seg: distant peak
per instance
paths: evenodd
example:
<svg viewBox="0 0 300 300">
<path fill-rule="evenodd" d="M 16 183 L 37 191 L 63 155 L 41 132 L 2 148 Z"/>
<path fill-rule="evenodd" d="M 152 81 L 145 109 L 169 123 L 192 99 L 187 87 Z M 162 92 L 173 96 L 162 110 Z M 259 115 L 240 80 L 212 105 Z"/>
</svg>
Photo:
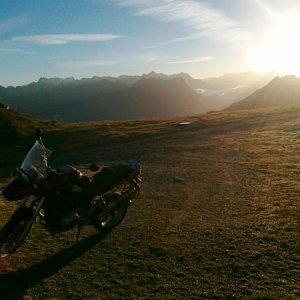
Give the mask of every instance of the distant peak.
<svg viewBox="0 0 300 300">
<path fill-rule="evenodd" d="M 158 73 L 154 71 L 151 71 L 151 72 L 146 75 L 157 75 Z"/>
<path fill-rule="evenodd" d="M 284 80 L 299 80 L 300 78 L 296 77 L 298 76 L 292 75 L 287 75 L 281 78 Z"/>
<path fill-rule="evenodd" d="M 170 78 L 166 79 L 157 78 L 153 77 L 145 77 L 147 78 L 142 78 L 137 82 L 136 82 L 134 86 L 137 87 L 147 87 L 151 88 L 153 86 L 159 86 L 163 88 L 171 88 L 169 87 L 179 88 L 188 87 L 184 79 L 179 77 Z"/>
<path fill-rule="evenodd" d="M 75 80 L 75 78 L 74 77 L 60 78 L 57 77 L 53 78 L 49 78 L 41 77 L 38 81 L 38 83 L 47 83 L 56 84 L 64 82 L 66 83 L 69 82 L 74 82 Z"/>
<path fill-rule="evenodd" d="M 189 74 L 184 72 L 180 72 L 179 75 L 191 77 L 193 77 Z"/>
<path fill-rule="evenodd" d="M 281 77 L 277 76 L 268 84 L 270 85 L 282 83 L 285 84 L 283 83 L 294 82 L 300 82 L 300 78 L 296 77 L 298 76 L 292 75 L 288 75 Z"/>
<path fill-rule="evenodd" d="M 161 77 L 166 77 L 168 76 L 163 73 L 159 73 L 154 71 L 151 71 L 151 72 L 147 74 L 142 74 L 144 75 L 140 76 L 146 78 L 151 77 L 149 78 L 154 77 L 154 78 Z"/>
</svg>

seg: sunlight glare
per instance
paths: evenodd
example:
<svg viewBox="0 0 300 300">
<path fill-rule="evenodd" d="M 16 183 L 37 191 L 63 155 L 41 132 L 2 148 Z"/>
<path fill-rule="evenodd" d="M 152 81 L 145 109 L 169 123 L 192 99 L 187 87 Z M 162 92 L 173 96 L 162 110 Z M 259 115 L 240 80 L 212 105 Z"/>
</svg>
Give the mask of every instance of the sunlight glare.
<svg viewBox="0 0 300 300">
<path fill-rule="evenodd" d="M 300 15 L 299 15 L 278 21 L 273 32 L 268 37 L 265 41 L 262 47 L 254 48 L 251 54 L 251 59 L 257 71 L 274 71 L 274 70 L 289 74 L 300 75 L 300 40 L 298 36 L 300 29 Z"/>
</svg>

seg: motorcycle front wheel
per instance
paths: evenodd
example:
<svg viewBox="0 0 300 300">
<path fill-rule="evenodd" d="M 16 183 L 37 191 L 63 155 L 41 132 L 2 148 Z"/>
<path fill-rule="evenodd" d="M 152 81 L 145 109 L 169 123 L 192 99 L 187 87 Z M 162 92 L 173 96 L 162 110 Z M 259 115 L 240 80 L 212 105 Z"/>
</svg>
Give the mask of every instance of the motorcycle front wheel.
<svg viewBox="0 0 300 300">
<path fill-rule="evenodd" d="M 95 228 L 99 231 L 107 231 L 111 230 L 120 224 L 126 216 L 128 207 L 128 203 L 124 201 L 125 202 L 121 205 L 120 205 L 110 213 L 105 213 L 104 211 L 100 210 L 97 209 L 95 213 L 95 219 L 93 220 L 93 224 Z M 119 195 L 117 193 L 111 197 L 108 201 L 108 202 L 116 200 Z"/>
<path fill-rule="evenodd" d="M 27 236 L 30 230 L 32 223 L 32 211 L 28 208 L 18 208 L 14 213 L 8 222 L 3 227 L 0 232 L 0 257 L 3 258 L 12 254 L 18 249 Z"/>
</svg>

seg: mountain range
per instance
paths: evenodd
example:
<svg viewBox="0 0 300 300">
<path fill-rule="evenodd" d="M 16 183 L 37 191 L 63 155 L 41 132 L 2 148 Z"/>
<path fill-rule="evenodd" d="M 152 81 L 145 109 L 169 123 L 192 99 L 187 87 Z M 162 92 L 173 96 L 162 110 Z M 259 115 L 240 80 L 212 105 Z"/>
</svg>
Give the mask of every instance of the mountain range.
<svg viewBox="0 0 300 300">
<path fill-rule="evenodd" d="M 77 80 L 72 77 L 63 79 L 59 78 L 41 78 L 37 81 L 24 86 L 10 87 L 0 87 L 0 101 L 16 110 L 38 119 L 55 120 L 71 122 L 91 121 L 111 119 L 130 119 L 201 114 L 208 111 L 225 109 L 232 110 L 265 107 L 283 104 L 297 104 L 299 92 L 299 80 L 296 76 L 274 77 L 274 73 L 263 74 L 251 72 L 236 74 L 227 74 L 220 77 L 201 79 L 195 79 L 185 73 L 170 75 L 152 72 L 141 76 L 98 77 L 86 78 Z"/>
<path fill-rule="evenodd" d="M 0 90 L 0 97 L 1 101 L 15 109 L 35 118 L 73 122 L 102 120 L 107 119 L 129 119 L 180 115 L 199 114 L 210 110 L 210 106 L 207 102 L 198 92 L 187 85 L 184 79 L 177 77 L 165 79 L 155 78 L 142 78 L 132 84 L 132 79 L 125 78 L 113 80 L 101 78 L 97 78 L 76 80 L 72 78 L 64 79 L 41 79 L 37 82 L 25 86 L 2 88 Z"/>
</svg>

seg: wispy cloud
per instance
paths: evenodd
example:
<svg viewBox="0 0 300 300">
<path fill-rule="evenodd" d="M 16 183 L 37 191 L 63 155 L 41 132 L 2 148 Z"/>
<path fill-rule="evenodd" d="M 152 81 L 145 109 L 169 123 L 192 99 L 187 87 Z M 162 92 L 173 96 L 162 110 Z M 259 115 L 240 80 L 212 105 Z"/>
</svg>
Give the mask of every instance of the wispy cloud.
<svg viewBox="0 0 300 300">
<path fill-rule="evenodd" d="M 33 51 L 28 51 L 19 49 L 11 48 L 0 48 L 0 53 L 9 53 L 7 54 L 11 53 L 11 54 L 15 53 L 26 54 L 30 54 L 34 55 L 36 54 L 40 54 L 39 52 Z"/>
<path fill-rule="evenodd" d="M 61 64 L 60 64 L 57 66 L 64 67 L 74 68 L 77 67 L 93 67 L 106 66 L 116 64 L 118 63 L 118 61 L 108 60 L 84 60 L 82 61 L 77 61 L 65 62 Z"/>
<path fill-rule="evenodd" d="M 200 0 L 120 0 L 114 0 L 121 6 L 134 7 L 136 16 L 145 16 L 153 18 L 163 22 L 167 22 L 180 23 L 190 30 L 190 34 L 170 41 L 168 43 L 180 42 L 190 40 L 198 39 L 204 37 L 208 37 L 220 41 L 228 43 L 232 43 L 244 40 L 248 38 L 250 34 L 247 32 L 241 29 L 238 23 L 232 19 L 226 16 L 224 12 L 209 5 Z"/>
<path fill-rule="evenodd" d="M 0 21 L 0 34 L 4 34 L 5 33 L 13 30 L 20 27 L 24 26 L 29 23 L 29 19 L 30 20 L 28 16 L 19 16 L 17 17 L 16 17 Z"/>
<path fill-rule="evenodd" d="M 191 59 L 183 60 L 174 61 L 166 62 L 166 64 L 182 64 L 197 63 L 201 63 L 206 62 L 217 59 L 215 57 L 211 57 L 207 56 L 208 57 L 200 57 Z"/>
<path fill-rule="evenodd" d="M 12 38 L 11 41 L 16 42 L 30 42 L 42 45 L 59 45 L 66 44 L 72 42 L 99 42 L 112 40 L 120 38 L 120 36 L 119 35 L 109 34 L 49 34 L 45 35 L 39 35 L 21 36 L 17 36 Z"/>
</svg>

